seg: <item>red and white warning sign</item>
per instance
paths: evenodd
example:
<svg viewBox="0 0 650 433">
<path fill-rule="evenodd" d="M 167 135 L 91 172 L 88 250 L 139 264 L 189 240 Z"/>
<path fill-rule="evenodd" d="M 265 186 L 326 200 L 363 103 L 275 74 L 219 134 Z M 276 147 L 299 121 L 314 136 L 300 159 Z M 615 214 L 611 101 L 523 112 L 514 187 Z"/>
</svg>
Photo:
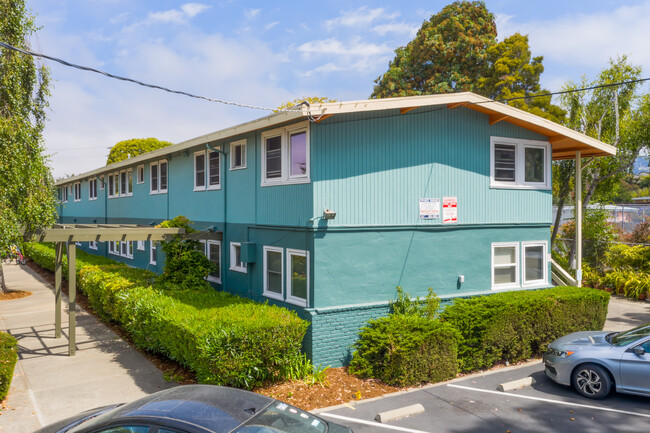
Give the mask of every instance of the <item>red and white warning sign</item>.
<svg viewBox="0 0 650 433">
<path fill-rule="evenodd" d="M 457 223 L 457 197 L 443 197 L 442 201 L 443 206 L 442 213 L 443 223 Z"/>
</svg>

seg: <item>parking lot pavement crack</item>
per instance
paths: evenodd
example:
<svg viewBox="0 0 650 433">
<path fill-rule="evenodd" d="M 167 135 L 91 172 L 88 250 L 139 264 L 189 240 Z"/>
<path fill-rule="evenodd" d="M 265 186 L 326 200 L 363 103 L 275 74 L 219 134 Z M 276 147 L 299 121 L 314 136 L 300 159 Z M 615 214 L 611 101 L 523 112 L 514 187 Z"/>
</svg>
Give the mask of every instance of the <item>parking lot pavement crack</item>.
<svg viewBox="0 0 650 433">
<path fill-rule="evenodd" d="M 441 397 L 433 393 L 429 390 L 425 389 L 424 392 L 449 405 L 459 409 L 460 410 L 468 414 L 485 422 L 491 422 L 491 421 L 473 412 L 468 410 L 461 406 L 455 404 L 451 401 L 447 399 Z"/>
</svg>

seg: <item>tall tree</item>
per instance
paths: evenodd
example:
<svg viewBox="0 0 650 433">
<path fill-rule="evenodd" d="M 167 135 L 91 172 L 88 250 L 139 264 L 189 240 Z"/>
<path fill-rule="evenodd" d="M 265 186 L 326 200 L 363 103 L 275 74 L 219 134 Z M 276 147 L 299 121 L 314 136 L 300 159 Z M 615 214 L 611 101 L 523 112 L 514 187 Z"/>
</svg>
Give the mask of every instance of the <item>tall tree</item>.
<svg viewBox="0 0 650 433">
<path fill-rule="evenodd" d="M 154 150 L 172 145 L 173 143 L 166 141 L 162 141 L 155 138 L 144 138 L 140 139 L 132 139 L 121 141 L 115 144 L 111 149 L 107 159 L 107 165 L 131 158 Z"/>
<path fill-rule="evenodd" d="M 425 21 L 414 39 L 405 47 L 401 47 L 395 50 L 395 58 L 390 62 L 388 72 L 375 80 L 376 85 L 370 98 L 380 98 L 469 91 L 477 91 L 479 79 L 487 74 L 488 67 L 487 50 L 496 43 L 497 30 L 493 14 L 489 12 L 483 1 L 457 1 L 445 7 L 437 14 L 432 16 L 429 21 Z"/>
<path fill-rule="evenodd" d="M 52 178 L 44 152 L 42 134 L 46 118 L 47 98 L 49 94 L 49 71 L 43 66 L 37 65 L 32 57 L 6 49 L 0 49 L 0 249 L 20 240 L 20 228 L 25 228 L 27 236 L 37 228 L 48 225 L 56 220 L 56 203 Z M 26 8 L 24 0 L 0 0 L 0 40 L 16 47 L 30 49 L 28 39 L 36 30 L 32 16 Z"/>
</svg>

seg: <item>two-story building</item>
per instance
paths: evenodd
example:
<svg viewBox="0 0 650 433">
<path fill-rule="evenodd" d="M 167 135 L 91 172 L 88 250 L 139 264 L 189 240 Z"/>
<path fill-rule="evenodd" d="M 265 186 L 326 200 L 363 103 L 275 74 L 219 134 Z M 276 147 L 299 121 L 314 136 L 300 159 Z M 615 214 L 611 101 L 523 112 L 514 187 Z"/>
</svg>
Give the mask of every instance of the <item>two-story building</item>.
<svg viewBox="0 0 650 433">
<path fill-rule="evenodd" d="M 452 94 L 307 105 L 192 139 L 59 181 L 61 223 L 87 223 L 156 224 L 181 214 L 191 219 L 196 228 L 216 234 L 204 243 L 206 253 L 221 269 L 209 278 L 217 289 L 291 308 L 311 323 L 304 345 L 315 364 L 347 365 L 358 330 L 368 319 L 385 314 L 398 285 L 414 296 L 424 296 L 430 286 L 443 299 L 509 290 L 535 289 L 550 286 L 549 268 L 552 197 L 551 160 L 614 154 L 615 148 L 545 119 L 471 93 Z M 157 245 L 146 242 L 85 243 L 82 248 L 161 273 L 163 263 Z"/>
</svg>

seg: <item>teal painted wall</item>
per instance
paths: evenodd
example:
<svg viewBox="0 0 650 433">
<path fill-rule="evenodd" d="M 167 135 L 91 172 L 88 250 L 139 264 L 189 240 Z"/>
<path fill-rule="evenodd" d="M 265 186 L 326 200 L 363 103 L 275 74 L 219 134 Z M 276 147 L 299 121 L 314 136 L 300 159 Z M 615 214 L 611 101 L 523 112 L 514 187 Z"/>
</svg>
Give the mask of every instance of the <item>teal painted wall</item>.
<svg viewBox="0 0 650 433">
<path fill-rule="evenodd" d="M 317 289 L 313 304 L 314 308 L 320 308 L 392 300 L 395 296 L 395 287 L 400 286 L 413 296 L 425 296 L 430 286 L 440 297 L 463 296 L 491 291 L 491 244 L 495 242 L 550 241 L 550 231 L 548 225 L 523 225 L 519 226 L 479 227 L 433 227 L 412 229 L 328 230 L 317 233 L 314 243 L 314 285 Z M 458 285 L 458 275 L 464 275 L 465 283 Z"/>
<path fill-rule="evenodd" d="M 328 222 L 327 226 L 439 224 L 440 221 L 419 221 L 419 198 L 458 197 L 458 224 L 515 223 L 551 223 L 552 194 L 550 190 L 490 189 L 490 136 L 497 136 L 547 141 L 546 138 L 506 122 L 489 125 L 488 116 L 469 109 L 460 108 L 453 110 L 418 109 L 401 116 L 398 112 L 380 117 L 366 113 L 334 117 L 312 126 L 312 166 L 314 189 L 314 215 L 321 215 L 326 207 L 337 212 L 336 220 Z"/>
</svg>

